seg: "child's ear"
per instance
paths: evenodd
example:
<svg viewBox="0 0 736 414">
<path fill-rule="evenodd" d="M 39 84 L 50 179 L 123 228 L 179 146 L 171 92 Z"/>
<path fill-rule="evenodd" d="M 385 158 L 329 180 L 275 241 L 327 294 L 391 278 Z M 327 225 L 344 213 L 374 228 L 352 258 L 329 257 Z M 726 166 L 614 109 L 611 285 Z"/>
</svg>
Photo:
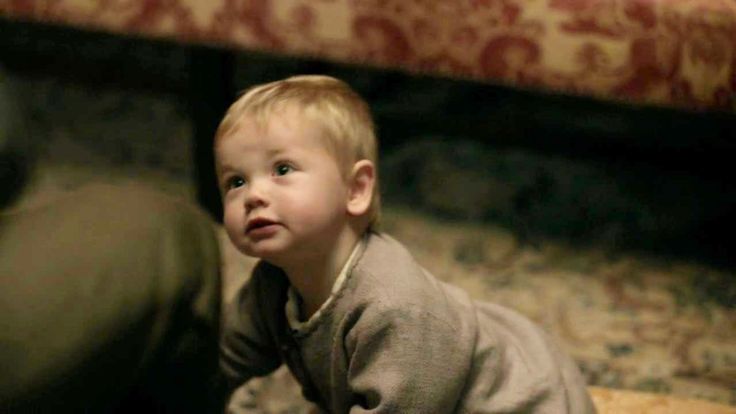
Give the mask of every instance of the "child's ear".
<svg viewBox="0 0 736 414">
<path fill-rule="evenodd" d="M 360 160 L 354 164 L 350 177 L 349 185 L 350 185 L 347 204 L 347 210 L 350 215 L 355 216 L 361 216 L 367 212 L 371 204 L 373 196 L 373 191 L 375 184 L 375 166 L 370 160 Z"/>
</svg>

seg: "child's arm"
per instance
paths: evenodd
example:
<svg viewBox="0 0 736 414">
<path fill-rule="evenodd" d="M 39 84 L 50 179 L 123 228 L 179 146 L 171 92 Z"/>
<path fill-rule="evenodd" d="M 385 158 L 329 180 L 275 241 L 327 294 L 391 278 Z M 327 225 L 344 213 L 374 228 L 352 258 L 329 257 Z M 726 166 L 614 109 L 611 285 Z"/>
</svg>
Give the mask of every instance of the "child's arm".
<svg viewBox="0 0 736 414">
<path fill-rule="evenodd" d="M 348 384 L 354 396 L 354 403 L 350 413 L 388 413 L 403 412 L 446 413 L 455 412 L 464 388 L 467 373 L 472 363 L 469 353 L 452 351 L 458 349 L 457 342 L 469 340 L 459 337 L 461 329 L 423 309 L 410 307 L 402 309 L 388 309 L 364 313 L 345 338 L 349 361 Z"/>
<path fill-rule="evenodd" d="M 226 306 L 223 317 L 224 321 L 220 349 L 220 365 L 227 387 L 230 392 L 253 377 L 267 375 L 276 369 L 283 363 L 275 342 L 263 317 L 263 313 L 268 311 L 261 302 L 268 300 L 259 296 L 264 293 L 260 267 L 256 268 L 250 281 L 241 290 L 233 301 Z"/>
</svg>

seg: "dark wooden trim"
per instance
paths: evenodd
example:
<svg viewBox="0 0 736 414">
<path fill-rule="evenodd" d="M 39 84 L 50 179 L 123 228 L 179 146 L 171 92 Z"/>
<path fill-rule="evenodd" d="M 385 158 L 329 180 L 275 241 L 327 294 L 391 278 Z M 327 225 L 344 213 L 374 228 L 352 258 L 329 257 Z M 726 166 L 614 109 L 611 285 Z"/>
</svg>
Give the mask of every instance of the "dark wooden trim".
<svg viewBox="0 0 736 414">
<path fill-rule="evenodd" d="M 235 58 L 233 52 L 226 50 L 201 47 L 193 47 L 190 52 L 189 71 L 189 77 L 190 81 L 188 93 L 189 108 L 193 131 L 193 161 L 197 192 L 197 200 L 216 220 L 221 221 L 222 217 L 222 205 L 218 189 L 214 167 L 214 157 L 212 145 L 215 131 L 225 111 L 234 97 L 233 79 Z"/>
</svg>

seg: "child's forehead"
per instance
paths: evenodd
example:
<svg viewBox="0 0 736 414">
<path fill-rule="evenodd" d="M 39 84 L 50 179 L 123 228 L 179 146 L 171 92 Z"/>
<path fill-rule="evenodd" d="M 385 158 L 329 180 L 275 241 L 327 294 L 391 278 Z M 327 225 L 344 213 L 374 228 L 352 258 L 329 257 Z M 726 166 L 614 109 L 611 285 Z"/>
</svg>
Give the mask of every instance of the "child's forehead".
<svg viewBox="0 0 736 414">
<path fill-rule="evenodd" d="M 330 153 L 333 157 L 337 155 L 335 144 L 329 136 L 329 131 L 321 122 L 298 112 L 274 112 L 270 116 L 260 117 L 255 114 L 243 114 L 229 130 L 219 137 L 215 148 L 217 153 L 226 153 L 230 151 L 251 150 L 259 149 L 260 150 L 275 151 L 297 146 L 302 148 L 323 149 Z"/>
<path fill-rule="evenodd" d="M 315 122 L 304 119 L 300 116 L 295 115 L 275 114 L 265 117 L 250 114 L 242 116 L 222 138 L 220 142 L 225 142 L 234 138 L 241 143 L 254 145 L 265 146 L 277 145 L 286 143 L 291 144 L 314 142 L 321 142 L 322 128 Z"/>
<path fill-rule="evenodd" d="M 265 132 L 279 126 L 285 126 L 297 130 L 303 130 L 304 128 L 315 129 L 322 129 L 323 125 L 319 120 L 319 118 L 312 115 L 307 109 L 292 103 L 281 103 L 268 106 L 263 106 L 247 109 L 242 112 L 235 121 L 232 130 L 253 130 L 253 132 Z"/>
</svg>

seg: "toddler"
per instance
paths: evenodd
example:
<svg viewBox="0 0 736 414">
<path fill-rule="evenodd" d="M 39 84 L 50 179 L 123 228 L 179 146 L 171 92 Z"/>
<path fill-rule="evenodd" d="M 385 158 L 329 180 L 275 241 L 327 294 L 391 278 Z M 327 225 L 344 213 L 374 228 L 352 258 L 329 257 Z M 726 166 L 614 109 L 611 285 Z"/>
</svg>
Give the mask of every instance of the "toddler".
<svg viewBox="0 0 736 414">
<path fill-rule="evenodd" d="M 420 266 L 399 242 L 377 230 L 380 213 L 377 170 L 377 145 L 368 105 L 342 81 L 326 76 L 297 76 L 251 88 L 229 108 L 216 133 L 214 145 L 217 175 L 224 205 L 224 224 L 231 242 L 244 254 L 260 258 L 249 281 L 226 310 L 221 350 L 221 368 L 232 389 L 254 377 L 267 375 L 285 362 L 302 387 L 303 395 L 327 413 L 354 413 L 591 413 L 594 409 L 576 365 L 537 326 L 519 314 L 499 306 L 472 300 L 464 290 L 441 282 Z"/>
</svg>

